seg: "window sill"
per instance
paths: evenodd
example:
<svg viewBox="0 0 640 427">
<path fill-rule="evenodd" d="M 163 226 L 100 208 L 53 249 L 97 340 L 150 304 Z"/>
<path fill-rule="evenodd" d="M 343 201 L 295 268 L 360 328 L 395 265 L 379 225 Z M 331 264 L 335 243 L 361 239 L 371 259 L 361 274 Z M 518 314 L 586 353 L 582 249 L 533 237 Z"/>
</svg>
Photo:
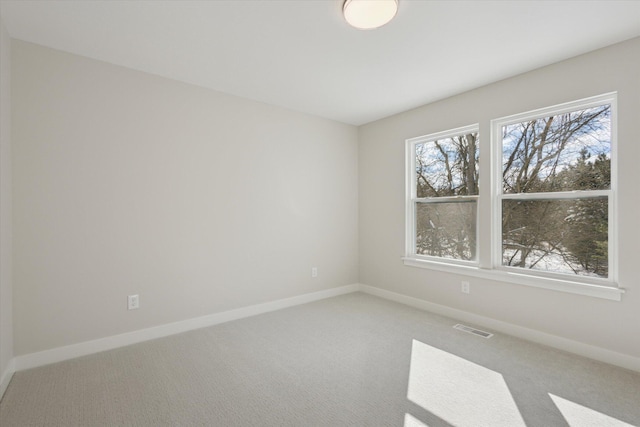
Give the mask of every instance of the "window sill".
<svg viewBox="0 0 640 427">
<path fill-rule="evenodd" d="M 468 266 L 407 257 L 403 258 L 404 265 L 481 278 L 534 287 L 588 296 L 617 301 L 621 301 L 621 297 L 625 290 L 617 287 L 583 283 L 575 281 L 534 276 L 507 271 L 490 269 L 485 269 L 474 266 Z"/>
</svg>

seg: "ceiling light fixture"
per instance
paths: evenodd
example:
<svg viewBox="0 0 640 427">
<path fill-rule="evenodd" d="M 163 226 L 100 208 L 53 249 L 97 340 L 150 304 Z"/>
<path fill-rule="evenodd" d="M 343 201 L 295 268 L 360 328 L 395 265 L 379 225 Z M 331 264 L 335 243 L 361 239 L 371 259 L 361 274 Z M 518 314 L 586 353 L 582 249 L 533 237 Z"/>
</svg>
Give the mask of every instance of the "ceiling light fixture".
<svg viewBox="0 0 640 427">
<path fill-rule="evenodd" d="M 396 14 L 398 9 L 398 0 L 345 0 L 343 6 L 343 13 L 346 20 L 351 26 L 360 29 L 374 29 L 382 26 L 391 21 Z"/>
</svg>

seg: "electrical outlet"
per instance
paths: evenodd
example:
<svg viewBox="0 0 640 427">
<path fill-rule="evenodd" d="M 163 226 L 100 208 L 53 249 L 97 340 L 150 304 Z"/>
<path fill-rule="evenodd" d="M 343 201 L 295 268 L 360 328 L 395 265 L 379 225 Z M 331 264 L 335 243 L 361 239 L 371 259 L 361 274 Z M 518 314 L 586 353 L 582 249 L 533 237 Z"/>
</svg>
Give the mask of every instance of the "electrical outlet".
<svg viewBox="0 0 640 427">
<path fill-rule="evenodd" d="M 311 270 L 311 277 L 314 278 L 318 277 L 318 271 L 317 267 L 312 267 Z"/>
<path fill-rule="evenodd" d="M 464 293 L 469 294 L 470 292 L 470 282 L 466 281 L 462 281 L 461 284 L 461 291 Z"/>
<path fill-rule="evenodd" d="M 139 307 L 139 295 L 135 294 L 137 295 L 129 295 L 128 298 L 128 310 L 138 309 Z"/>
</svg>

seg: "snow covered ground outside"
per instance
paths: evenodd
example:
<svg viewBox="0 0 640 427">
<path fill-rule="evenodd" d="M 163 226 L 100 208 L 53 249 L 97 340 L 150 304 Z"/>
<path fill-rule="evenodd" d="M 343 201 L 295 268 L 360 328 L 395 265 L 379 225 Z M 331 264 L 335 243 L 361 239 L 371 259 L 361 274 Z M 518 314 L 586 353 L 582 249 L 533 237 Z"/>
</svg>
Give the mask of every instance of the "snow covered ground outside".
<svg viewBox="0 0 640 427">
<path fill-rule="evenodd" d="M 602 277 L 592 272 L 586 271 L 581 265 L 566 258 L 560 253 L 552 251 L 548 252 L 540 250 L 533 250 L 526 259 L 526 268 L 534 270 L 583 276 L 594 277 Z M 503 249 L 503 265 L 509 265 L 509 261 L 516 251 L 516 249 Z M 516 255 L 513 262 L 519 261 L 519 255 Z"/>
</svg>

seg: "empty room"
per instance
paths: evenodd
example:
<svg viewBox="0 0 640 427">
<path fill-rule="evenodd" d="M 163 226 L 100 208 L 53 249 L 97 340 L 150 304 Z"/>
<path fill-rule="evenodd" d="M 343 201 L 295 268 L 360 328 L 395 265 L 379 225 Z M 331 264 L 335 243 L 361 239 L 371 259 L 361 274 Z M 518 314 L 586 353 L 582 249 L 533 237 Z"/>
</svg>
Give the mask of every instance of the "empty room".
<svg viewBox="0 0 640 427">
<path fill-rule="evenodd" d="M 640 1 L 272 0 L 0 0 L 0 426 L 234 426 L 569 427 L 640 426 L 640 285 L 638 263 L 640 195 Z"/>
</svg>

